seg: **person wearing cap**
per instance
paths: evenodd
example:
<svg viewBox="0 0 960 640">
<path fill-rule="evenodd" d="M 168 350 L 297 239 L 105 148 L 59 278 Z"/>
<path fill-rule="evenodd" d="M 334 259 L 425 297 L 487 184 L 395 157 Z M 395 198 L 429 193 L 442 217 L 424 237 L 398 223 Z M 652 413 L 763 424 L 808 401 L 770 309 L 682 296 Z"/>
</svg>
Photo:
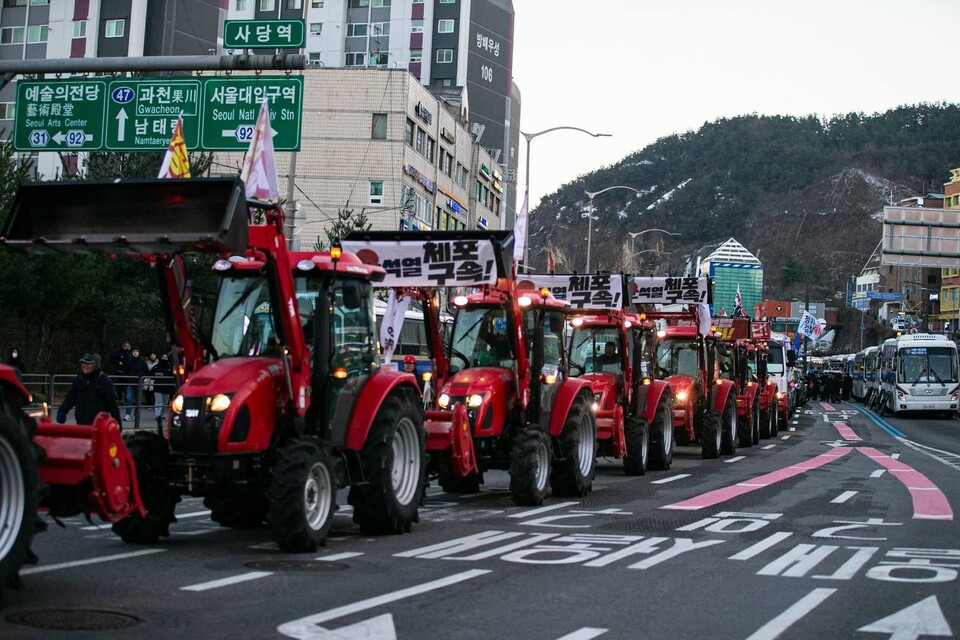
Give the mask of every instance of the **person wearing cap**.
<svg viewBox="0 0 960 640">
<path fill-rule="evenodd" d="M 91 425 L 99 412 L 106 411 L 117 421 L 118 427 L 122 429 L 122 425 L 115 387 L 111 379 L 101 369 L 101 357 L 95 353 L 86 353 L 80 360 L 81 373 L 75 377 L 64 401 L 57 410 L 57 421 L 62 424 L 66 422 L 68 412 L 75 407 L 75 419 L 77 424 Z"/>
<path fill-rule="evenodd" d="M 416 368 L 416 358 L 412 355 L 408 355 L 403 356 L 402 365 L 402 371 L 414 375 L 417 380 L 417 383 L 420 389 L 421 393 L 423 392 L 424 384 L 422 377 L 417 375 Z"/>
</svg>

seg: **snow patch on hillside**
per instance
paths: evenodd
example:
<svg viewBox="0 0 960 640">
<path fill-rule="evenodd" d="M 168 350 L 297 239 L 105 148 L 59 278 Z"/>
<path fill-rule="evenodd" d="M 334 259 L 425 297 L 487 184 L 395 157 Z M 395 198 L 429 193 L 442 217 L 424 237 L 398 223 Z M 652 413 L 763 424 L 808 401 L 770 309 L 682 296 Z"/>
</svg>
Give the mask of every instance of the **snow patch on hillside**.
<svg viewBox="0 0 960 640">
<path fill-rule="evenodd" d="M 657 200 L 651 204 L 645 209 L 648 211 L 652 210 L 658 205 L 671 199 L 675 192 L 685 187 L 693 178 L 688 178 L 672 189 L 664 194 Z"/>
</svg>

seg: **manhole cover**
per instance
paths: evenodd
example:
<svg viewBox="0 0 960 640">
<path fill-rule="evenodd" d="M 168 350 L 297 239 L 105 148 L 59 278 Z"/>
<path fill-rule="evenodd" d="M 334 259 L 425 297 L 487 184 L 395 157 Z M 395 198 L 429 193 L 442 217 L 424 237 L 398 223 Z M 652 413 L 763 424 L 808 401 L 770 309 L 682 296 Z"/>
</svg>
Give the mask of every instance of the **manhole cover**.
<svg viewBox="0 0 960 640">
<path fill-rule="evenodd" d="M 37 610 L 8 614 L 5 620 L 10 623 L 45 630 L 82 631 L 112 630 L 130 627 L 135 625 L 140 621 L 136 618 L 128 615 L 110 612 L 94 610 Z"/>
<path fill-rule="evenodd" d="M 329 562 L 300 560 L 262 560 L 248 562 L 243 566 L 253 569 L 276 572 L 321 572 L 342 571 L 348 569 L 348 565 L 333 562 Z"/>
</svg>

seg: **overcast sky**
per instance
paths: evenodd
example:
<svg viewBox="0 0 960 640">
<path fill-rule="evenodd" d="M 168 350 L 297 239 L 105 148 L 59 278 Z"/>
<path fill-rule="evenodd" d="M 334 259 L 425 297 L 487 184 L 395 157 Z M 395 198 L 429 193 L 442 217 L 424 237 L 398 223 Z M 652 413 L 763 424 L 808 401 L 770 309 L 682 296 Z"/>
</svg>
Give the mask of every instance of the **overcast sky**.
<svg viewBox="0 0 960 640">
<path fill-rule="evenodd" d="M 521 131 L 531 133 L 563 125 L 612 134 L 612 138 L 593 138 L 575 131 L 556 131 L 534 138 L 531 147 L 531 209 L 544 196 L 579 176 L 618 161 L 663 136 L 699 128 L 706 122 L 747 113 L 827 116 L 854 111 L 873 113 L 906 104 L 960 100 L 955 66 L 960 58 L 955 33 L 960 27 L 960 0 L 540 0 L 515 0 L 514 76 L 522 96 Z M 526 142 L 519 138 L 518 209 L 523 199 Z"/>
</svg>

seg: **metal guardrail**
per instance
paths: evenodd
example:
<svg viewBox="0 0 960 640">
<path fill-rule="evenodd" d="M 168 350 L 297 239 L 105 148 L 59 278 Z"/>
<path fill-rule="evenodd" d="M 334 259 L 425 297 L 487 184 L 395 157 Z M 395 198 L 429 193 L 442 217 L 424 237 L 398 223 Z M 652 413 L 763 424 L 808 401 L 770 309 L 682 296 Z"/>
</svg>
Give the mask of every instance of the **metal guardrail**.
<svg viewBox="0 0 960 640">
<path fill-rule="evenodd" d="M 155 409 L 162 407 L 164 417 L 173 394 L 178 386 L 174 376 L 133 376 L 109 375 L 116 390 L 122 421 L 129 411 L 134 429 L 151 428 L 155 425 Z M 55 415 L 66 396 L 74 379 L 77 374 L 48 374 L 26 373 L 21 376 L 22 385 L 33 395 L 33 404 L 47 403 L 51 414 Z M 167 387 L 168 391 L 162 392 L 165 402 L 160 403 L 145 404 L 146 393 L 153 390 L 158 386 Z M 134 391 L 132 400 L 127 403 L 125 390 L 128 386 L 133 387 Z"/>
</svg>

